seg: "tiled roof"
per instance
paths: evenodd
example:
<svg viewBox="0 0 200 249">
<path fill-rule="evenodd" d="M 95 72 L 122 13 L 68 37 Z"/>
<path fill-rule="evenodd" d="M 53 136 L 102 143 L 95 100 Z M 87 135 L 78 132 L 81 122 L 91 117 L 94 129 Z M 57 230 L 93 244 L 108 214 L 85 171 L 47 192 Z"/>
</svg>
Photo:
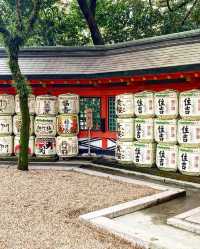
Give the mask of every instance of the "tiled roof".
<svg viewBox="0 0 200 249">
<path fill-rule="evenodd" d="M 194 68 L 200 70 L 200 30 L 186 32 L 135 41 L 132 42 L 122 43 L 114 45 L 90 47 L 50 47 L 28 48 L 23 49 L 20 53 L 20 66 L 23 73 L 28 76 L 35 77 L 43 77 L 52 76 L 56 77 L 60 76 L 69 77 L 95 77 L 95 75 L 104 75 L 109 74 L 113 75 L 120 74 L 140 74 L 143 72 L 149 73 L 154 71 L 154 73 L 167 70 L 175 71 L 181 68 L 191 70 Z M 7 57 L 4 49 L 0 48 L 0 78 L 9 77 L 10 73 L 7 62 Z"/>
</svg>

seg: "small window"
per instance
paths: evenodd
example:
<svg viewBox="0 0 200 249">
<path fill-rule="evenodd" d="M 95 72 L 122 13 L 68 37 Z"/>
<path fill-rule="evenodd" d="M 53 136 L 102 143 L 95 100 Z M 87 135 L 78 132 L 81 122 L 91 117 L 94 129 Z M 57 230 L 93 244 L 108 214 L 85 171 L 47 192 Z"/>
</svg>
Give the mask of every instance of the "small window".
<svg viewBox="0 0 200 249">
<path fill-rule="evenodd" d="M 101 104 L 100 97 L 81 97 L 80 100 L 80 111 L 79 120 L 80 130 L 86 130 L 86 122 L 85 109 L 90 108 L 93 110 L 93 130 L 100 130 L 101 124 L 101 119 L 100 112 Z"/>
<path fill-rule="evenodd" d="M 115 97 L 109 97 L 109 101 L 108 105 L 109 111 L 108 113 L 109 117 L 108 122 L 108 126 L 110 131 L 116 131 L 116 120 L 115 105 Z"/>
</svg>

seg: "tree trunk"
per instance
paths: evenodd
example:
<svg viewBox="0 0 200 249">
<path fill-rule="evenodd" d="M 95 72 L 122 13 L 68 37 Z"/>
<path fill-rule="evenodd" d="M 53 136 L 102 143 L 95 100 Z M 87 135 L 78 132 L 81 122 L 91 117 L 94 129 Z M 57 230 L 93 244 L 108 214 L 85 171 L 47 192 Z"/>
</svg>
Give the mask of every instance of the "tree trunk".
<svg viewBox="0 0 200 249">
<path fill-rule="evenodd" d="M 29 138 L 30 116 L 29 112 L 28 103 L 29 88 L 27 82 L 25 78 L 22 74 L 19 66 L 18 59 L 18 53 L 19 51 L 15 44 L 14 46 L 9 47 L 9 66 L 11 71 L 15 86 L 19 95 L 20 106 L 21 114 L 21 119 L 20 140 L 20 151 L 18 159 L 18 169 L 24 171 L 28 170 L 28 152 Z"/>
<path fill-rule="evenodd" d="M 91 35 L 93 42 L 94 45 L 104 45 L 104 41 L 97 24 L 94 16 L 93 15 L 92 11 L 88 6 L 87 2 L 83 0 L 78 0 L 78 3 L 81 10 L 84 16 L 90 30 Z"/>
</svg>

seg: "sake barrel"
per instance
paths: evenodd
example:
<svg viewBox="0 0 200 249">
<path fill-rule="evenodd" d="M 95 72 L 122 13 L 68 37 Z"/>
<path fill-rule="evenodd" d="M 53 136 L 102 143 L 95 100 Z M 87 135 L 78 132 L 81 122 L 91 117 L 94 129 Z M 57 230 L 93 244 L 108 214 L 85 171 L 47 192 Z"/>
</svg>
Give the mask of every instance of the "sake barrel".
<svg viewBox="0 0 200 249">
<path fill-rule="evenodd" d="M 178 93 L 175 91 L 171 90 L 168 90 L 164 91 L 155 93 L 154 98 L 155 108 L 155 112 L 156 116 L 162 119 L 172 119 L 177 117 L 178 115 Z"/>
<path fill-rule="evenodd" d="M 155 162 L 155 156 L 156 150 L 155 145 L 154 143 L 150 143 L 134 142 L 133 159 L 133 161 L 136 166 L 143 167 L 152 167 Z"/>
<path fill-rule="evenodd" d="M 58 96 L 58 112 L 61 114 L 78 114 L 79 112 L 79 95 L 73 94 L 62 94 Z"/>
<path fill-rule="evenodd" d="M 167 145 L 159 144 L 157 145 L 156 156 L 156 163 L 157 167 L 161 170 L 168 171 L 176 172 L 177 171 L 178 163 L 178 146 L 176 145 Z"/>
<path fill-rule="evenodd" d="M 0 157 L 3 156 L 11 156 L 13 152 L 13 136 L 0 136 Z"/>
<path fill-rule="evenodd" d="M 178 123 L 178 141 L 182 146 L 191 147 L 196 147 L 200 146 L 200 121 L 183 120 L 179 120 Z"/>
<path fill-rule="evenodd" d="M 0 115 L 13 115 L 15 110 L 15 105 L 14 96 L 12 95 L 5 94 L 1 94 L 0 97 Z"/>
<path fill-rule="evenodd" d="M 35 152 L 35 138 L 36 137 L 32 136 L 29 138 L 29 142 L 28 153 L 31 157 Z M 16 137 L 15 135 L 14 142 L 14 152 L 17 156 L 19 154 L 20 150 L 20 137 L 18 134 Z"/>
<path fill-rule="evenodd" d="M 116 96 L 116 115 L 119 117 L 133 117 L 134 115 L 134 94 L 130 93 L 125 93 L 127 94 L 121 94 Z"/>
<path fill-rule="evenodd" d="M 129 142 L 117 141 L 116 146 L 115 156 L 116 160 L 122 163 L 132 163 L 133 161 L 133 142 Z"/>
<path fill-rule="evenodd" d="M 180 146 L 179 149 L 178 166 L 179 171 L 183 174 L 188 175 L 199 176 L 200 174 L 200 148 L 188 148 Z"/>
<path fill-rule="evenodd" d="M 29 112 L 30 114 L 34 114 L 35 112 L 35 96 L 31 94 L 30 94 L 28 98 L 28 102 Z M 15 97 L 15 112 L 18 114 L 20 114 L 21 110 L 20 112 L 20 107 L 19 96 L 18 93 Z"/>
<path fill-rule="evenodd" d="M 12 118 L 12 116 L 11 116 L 5 115 L 7 116 L 0 116 L 0 135 L 11 135 L 13 131 Z"/>
<path fill-rule="evenodd" d="M 54 137 L 36 137 L 35 140 L 35 151 L 36 157 L 54 157 L 56 154 L 56 138 Z"/>
<path fill-rule="evenodd" d="M 177 142 L 177 120 L 173 119 L 174 120 L 169 120 L 155 119 L 154 122 L 154 133 L 155 141 L 159 143 L 174 144 L 178 143 Z"/>
<path fill-rule="evenodd" d="M 153 142 L 154 140 L 154 120 L 151 118 L 146 119 L 142 118 L 136 118 L 135 121 L 135 139 L 142 142 Z"/>
<path fill-rule="evenodd" d="M 132 118 L 117 118 L 117 132 L 118 140 L 123 141 L 133 141 L 134 139 L 134 119 Z"/>
<path fill-rule="evenodd" d="M 35 118 L 34 127 L 34 128 L 36 136 L 42 136 L 40 137 L 47 136 L 55 136 L 56 134 L 56 117 L 50 116 L 38 116 Z"/>
<path fill-rule="evenodd" d="M 13 132 L 15 135 L 19 135 L 20 134 L 21 124 L 21 115 L 15 115 L 13 118 Z M 30 134 L 31 136 L 34 132 L 34 116 L 30 115 Z"/>
<path fill-rule="evenodd" d="M 56 151 L 58 156 L 61 157 L 70 157 L 77 156 L 78 154 L 78 138 L 76 136 L 72 137 L 68 137 L 58 136 L 56 139 Z"/>
<path fill-rule="evenodd" d="M 194 120 L 199 120 L 200 118 L 200 90 L 194 90 L 196 89 L 189 91 L 181 92 L 179 98 L 179 108 L 180 116 L 185 119 Z"/>
<path fill-rule="evenodd" d="M 59 135 L 66 136 L 76 136 L 78 133 L 79 132 L 78 117 L 76 114 L 60 114 L 62 115 L 58 115 L 57 120 L 57 132 Z"/>
<path fill-rule="evenodd" d="M 142 91 L 144 92 L 136 93 L 134 97 L 135 115 L 138 117 L 143 117 L 147 118 L 150 117 L 154 117 L 155 113 L 154 106 L 154 93 L 149 91 Z"/>
<path fill-rule="evenodd" d="M 36 114 L 39 115 L 51 115 L 53 116 L 57 114 L 57 98 L 56 96 L 46 95 L 41 95 L 36 97 Z"/>
</svg>

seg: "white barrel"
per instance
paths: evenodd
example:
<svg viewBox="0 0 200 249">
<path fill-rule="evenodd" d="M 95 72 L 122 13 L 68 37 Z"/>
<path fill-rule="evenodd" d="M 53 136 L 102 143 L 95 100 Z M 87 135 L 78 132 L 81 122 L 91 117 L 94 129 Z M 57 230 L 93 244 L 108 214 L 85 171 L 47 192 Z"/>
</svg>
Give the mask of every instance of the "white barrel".
<svg viewBox="0 0 200 249">
<path fill-rule="evenodd" d="M 57 105 L 57 98 L 56 96 L 46 95 L 41 95 L 36 97 L 36 114 L 39 115 L 50 115 L 54 116 L 56 115 L 58 110 Z"/>
<path fill-rule="evenodd" d="M 154 98 L 155 108 L 155 112 L 156 116 L 162 119 L 173 119 L 177 117 L 178 115 L 178 94 L 176 91 L 170 90 L 165 90 L 167 91 L 163 91 L 155 93 Z"/>
<path fill-rule="evenodd" d="M 179 108 L 180 116 L 185 119 L 192 120 L 200 120 L 200 90 L 196 90 L 194 89 L 190 91 L 181 92 L 179 98 Z"/>
<path fill-rule="evenodd" d="M 136 116 L 138 117 L 142 117 L 146 118 L 150 117 L 154 117 L 155 113 L 154 106 L 154 93 L 149 91 L 144 91 L 142 92 L 136 93 L 134 97 L 135 113 Z"/>
<path fill-rule="evenodd" d="M 34 128 L 36 136 L 42 136 L 40 137 L 47 136 L 55 136 L 56 134 L 56 117 L 50 116 L 38 116 L 35 118 L 34 127 Z"/>
<path fill-rule="evenodd" d="M 79 112 L 79 95 L 73 94 L 62 94 L 58 96 L 58 112 L 61 114 L 78 114 Z"/>
<path fill-rule="evenodd" d="M 31 157 L 35 152 L 35 137 L 33 136 L 32 135 L 29 139 L 29 144 L 28 153 Z M 15 135 L 14 142 L 14 154 L 17 155 L 19 154 L 20 150 L 20 137 L 18 134 L 16 137 Z"/>
<path fill-rule="evenodd" d="M 13 115 L 15 111 L 15 105 L 14 96 L 12 95 L 4 94 L 0 94 L 0 115 Z"/>
<path fill-rule="evenodd" d="M 154 143 L 150 143 L 134 142 L 134 148 L 133 157 L 133 161 L 136 166 L 143 167 L 152 167 L 155 162 L 155 156 L 156 148 Z"/>
<path fill-rule="evenodd" d="M 11 135 L 13 131 L 12 118 L 12 116 L 7 116 L 8 115 L 4 116 L 0 116 L 0 135 Z"/>
<path fill-rule="evenodd" d="M 15 115 L 13 118 L 13 132 L 15 135 L 19 135 L 20 134 L 21 124 L 21 115 Z M 30 115 L 30 134 L 31 136 L 34 132 L 34 116 Z"/>
<path fill-rule="evenodd" d="M 134 94 L 130 93 L 125 93 L 127 94 L 121 94 L 116 96 L 116 102 L 115 106 L 116 110 L 116 115 L 119 117 L 133 117 L 134 115 Z"/>
<path fill-rule="evenodd" d="M 133 142 L 127 142 L 117 141 L 116 146 L 115 156 L 116 160 L 122 163 L 132 163 L 133 161 Z"/>
<path fill-rule="evenodd" d="M 171 120 L 167 120 L 155 119 L 154 122 L 154 133 L 155 141 L 159 143 L 172 144 L 176 144 L 177 142 L 177 120 L 175 119 Z"/>
<path fill-rule="evenodd" d="M 132 118 L 117 118 L 117 132 L 118 140 L 123 141 L 133 141 L 134 139 L 134 119 Z"/>
<path fill-rule="evenodd" d="M 31 94 L 30 94 L 28 98 L 28 102 L 29 112 L 31 114 L 35 114 L 35 96 Z M 18 115 L 19 114 L 21 113 L 20 108 L 19 96 L 18 93 L 15 97 L 15 111 Z"/>
<path fill-rule="evenodd" d="M 176 145 L 167 145 L 159 144 L 157 145 L 156 156 L 156 164 L 159 169 L 165 171 L 169 171 L 176 172 L 178 167 L 178 146 Z"/>
<path fill-rule="evenodd" d="M 66 136 L 75 136 L 77 135 L 79 131 L 78 116 L 75 114 L 60 114 L 62 115 L 58 115 L 57 120 L 57 132 L 59 135 Z"/>
<path fill-rule="evenodd" d="M 56 154 L 56 138 L 54 137 L 36 137 L 35 140 L 35 151 L 36 157 L 54 157 Z"/>
<path fill-rule="evenodd" d="M 200 121 L 184 120 L 179 120 L 178 123 L 178 141 L 182 146 L 191 147 L 196 147 L 200 146 Z"/>
<path fill-rule="evenodd" d="M 13 136 L 0 136 L 0 157 L 3 156 L 8 156 L 12 155 L 13 151 Z"/>
<path fill-rule="evenodd" d="M 193 148 L 179 147 L 179 151 L 178 166 L 179 171 L 183 174 L 188 175 L 199 176 L 200 174 L 200 148 Z"/>
<path fill-rule="evenodd" d="M 146 119 L 142 118 L 136 118 L 135 121 L 135 139 L 141 142 L 153 142 L 154 140 L 154 120 L 151 118 Z"/>
<path fill-rule="evenodd" d="M 56 139 L 56 151 L 58 156 L 61 157 L 73 157 L 78 155 L 78 150 L 79 152 L 78 145 L 78 138 L 76 136 L 72 137 L 68 137 L 58 136 Z"/>
</svg>

